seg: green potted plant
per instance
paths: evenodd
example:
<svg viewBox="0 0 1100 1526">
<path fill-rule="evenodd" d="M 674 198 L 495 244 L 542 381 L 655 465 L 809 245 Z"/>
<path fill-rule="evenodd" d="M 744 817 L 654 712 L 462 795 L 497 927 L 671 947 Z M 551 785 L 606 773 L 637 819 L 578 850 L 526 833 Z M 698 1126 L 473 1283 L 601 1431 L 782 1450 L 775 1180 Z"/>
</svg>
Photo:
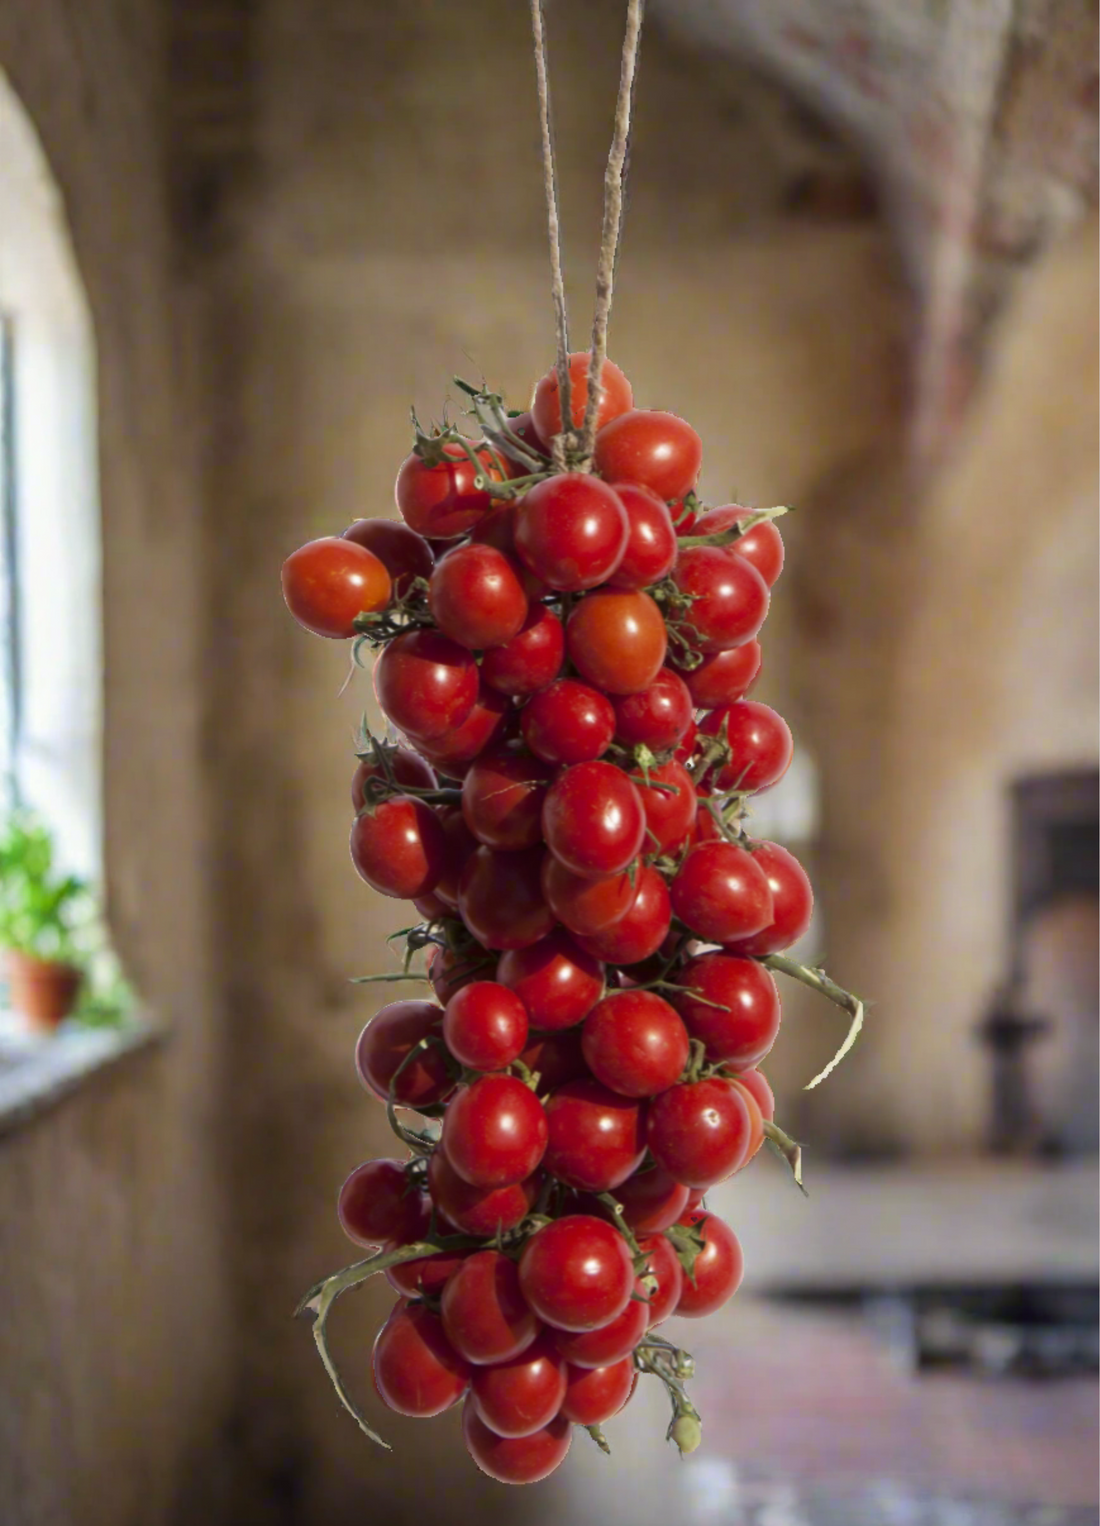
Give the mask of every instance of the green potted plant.
<svg viewBox="0 0 1100 1526">
<path fill-rule="evenodd" d="M 93 907 L 88 885 L 76 876 L 60 874 L 54 866 L 54 845 L 50 831 L 25 812 L 13 813 L 0 831 L 0 940 L 11 1006 L 37 1028 L 52 1029 L 71 1013 L 77 1001 L 84 976 L 79 934 Z"/>
</svg>

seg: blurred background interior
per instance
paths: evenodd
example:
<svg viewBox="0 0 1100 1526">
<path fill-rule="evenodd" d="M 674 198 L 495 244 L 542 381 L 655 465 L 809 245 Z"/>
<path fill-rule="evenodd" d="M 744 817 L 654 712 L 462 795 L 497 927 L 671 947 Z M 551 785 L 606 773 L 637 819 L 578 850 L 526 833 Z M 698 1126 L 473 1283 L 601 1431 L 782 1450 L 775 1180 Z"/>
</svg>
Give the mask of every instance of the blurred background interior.
<svg viewBox="0 0 1100 1526">
<path fill-rule="evenodd" d="M 799 763 L 760 814 L 812 869 L 820 910 L 805 953 L 875 1003 L 857 1051 L 819 1091 L 801 1089 L 838 1044 L 843 1018 L 797 987 L 769 1071 L 783 1124 L 807 1144 L 807 1202 L 770 1157 L 713 1196 L 747 1251 L 746 1287 L 722 1316 L 692 1330 L 707 1444 L 685 1465 L 663 1449 L 663 1397 L 644 1393 L 610 1429 L 611 1463 L 581 1438 L 553 1481 L 518 1496 L 475 1474 L 450 1416 L 427 1428 L 388 1417 L 393 1455 L 371 1450 L 337 1406 L 294 1305 L 304 1286 L 350 1259 L 333 1207 L 344 1174 L 389 1138 L 350 1063 L 356 1032 L 379 1002 L 347 977 L 387 968 L 385 939 L 406 917 L 356 880 L 346 850 L 353 729 L 370 687 L 339 645 L 305 638 L 285 613 L 277 571 L 299 542 L 393 510 L 392 477 L 409 444 L 408 405 L 438 418 L 453 372 L 486 377 L 521 408 L 553 353 L 527 6 L 520 0 L 82 0 L 0 0 L 1 763 L 8 786 L 53 832 L 59 865 L 98 886 L 135 1009 L 34 1030 L 10 1012 L 0 1026 L 0 1513 L 2 1526 L 333 1526 L 368 1520 L 723 1522 L 783 1526 L 1056 1526 L 1095 1520 L 1097 1073 L 1097 12 L 1089 0 L 650 0 L 611 347 L 642 403 L 682 413 L 703 435 L 706 500 L 795 504 L 757 694 L 788 715 Z M 548 10 L 570 299 L 579 335 L 587 322 L 623 15 L 620 0 L 552 0 Z M 332 1325 L 352 1384 L 367 1393 L 369 1343 L 389 1297 L 373 1284 L 342 1303 Z"/>
</svg>

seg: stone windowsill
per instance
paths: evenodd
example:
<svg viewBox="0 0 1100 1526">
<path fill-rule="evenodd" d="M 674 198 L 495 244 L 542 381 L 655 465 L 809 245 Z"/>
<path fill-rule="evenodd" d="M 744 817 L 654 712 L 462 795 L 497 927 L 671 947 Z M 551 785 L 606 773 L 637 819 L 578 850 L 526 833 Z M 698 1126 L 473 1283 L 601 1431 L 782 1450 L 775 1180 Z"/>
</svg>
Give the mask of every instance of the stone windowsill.
<svg viewBox="0 0 1100 1526">
<path fill-rule="evenodd" d="M 19 1016 L 0 1008 L 0 1136 L 12 1132 L 47 1111 L 95 1075 L 116 1064 L 119 1060 L 160 1040 L 164 1031 L 140 1016 L 116 1028 L 87 1027 L 75 1022 L 64 1022 L 55 1033 L 43 1034 L 29 1032 Z"/>
</svg>

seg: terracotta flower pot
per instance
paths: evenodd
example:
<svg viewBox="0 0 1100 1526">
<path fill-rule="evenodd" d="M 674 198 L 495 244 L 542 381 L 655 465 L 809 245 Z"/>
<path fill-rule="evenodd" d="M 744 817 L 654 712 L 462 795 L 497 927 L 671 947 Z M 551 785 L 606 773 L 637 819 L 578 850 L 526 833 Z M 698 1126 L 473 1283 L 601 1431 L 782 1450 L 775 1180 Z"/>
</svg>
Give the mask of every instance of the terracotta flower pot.
<svg viewBox="0 0 1100 1526">
<path fill-rule="evenodd" d="M 34 1027 L 43 1030 L 51 1030 L 73 1011 L 83 979 L 82 971 L 68 964 L 40 959 L 9 948 L 3 954 L 8 983 L 10 1005 Z"/>
</svg>

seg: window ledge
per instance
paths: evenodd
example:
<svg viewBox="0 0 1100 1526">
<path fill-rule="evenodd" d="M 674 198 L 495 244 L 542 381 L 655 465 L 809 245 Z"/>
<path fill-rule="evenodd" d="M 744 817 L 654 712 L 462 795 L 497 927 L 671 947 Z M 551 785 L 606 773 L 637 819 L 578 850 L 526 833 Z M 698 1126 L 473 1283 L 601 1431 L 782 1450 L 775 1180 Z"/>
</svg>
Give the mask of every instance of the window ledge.
<svg viewBox="0 0 1100 1526">
<path fill-rule="evenodd" d="M 125 1057 L 160 1041 L 165 1031 L 140 1016 L 114 1028 L 87 1027 L 77 1023 L 65 1023 L 53 1034 L 30 1034 L 17 1016 L 0 1008 L 0 1136 L 7 1135 L 46 1112 L 95 1074 L 112 1066 Z"/>
</svg>

